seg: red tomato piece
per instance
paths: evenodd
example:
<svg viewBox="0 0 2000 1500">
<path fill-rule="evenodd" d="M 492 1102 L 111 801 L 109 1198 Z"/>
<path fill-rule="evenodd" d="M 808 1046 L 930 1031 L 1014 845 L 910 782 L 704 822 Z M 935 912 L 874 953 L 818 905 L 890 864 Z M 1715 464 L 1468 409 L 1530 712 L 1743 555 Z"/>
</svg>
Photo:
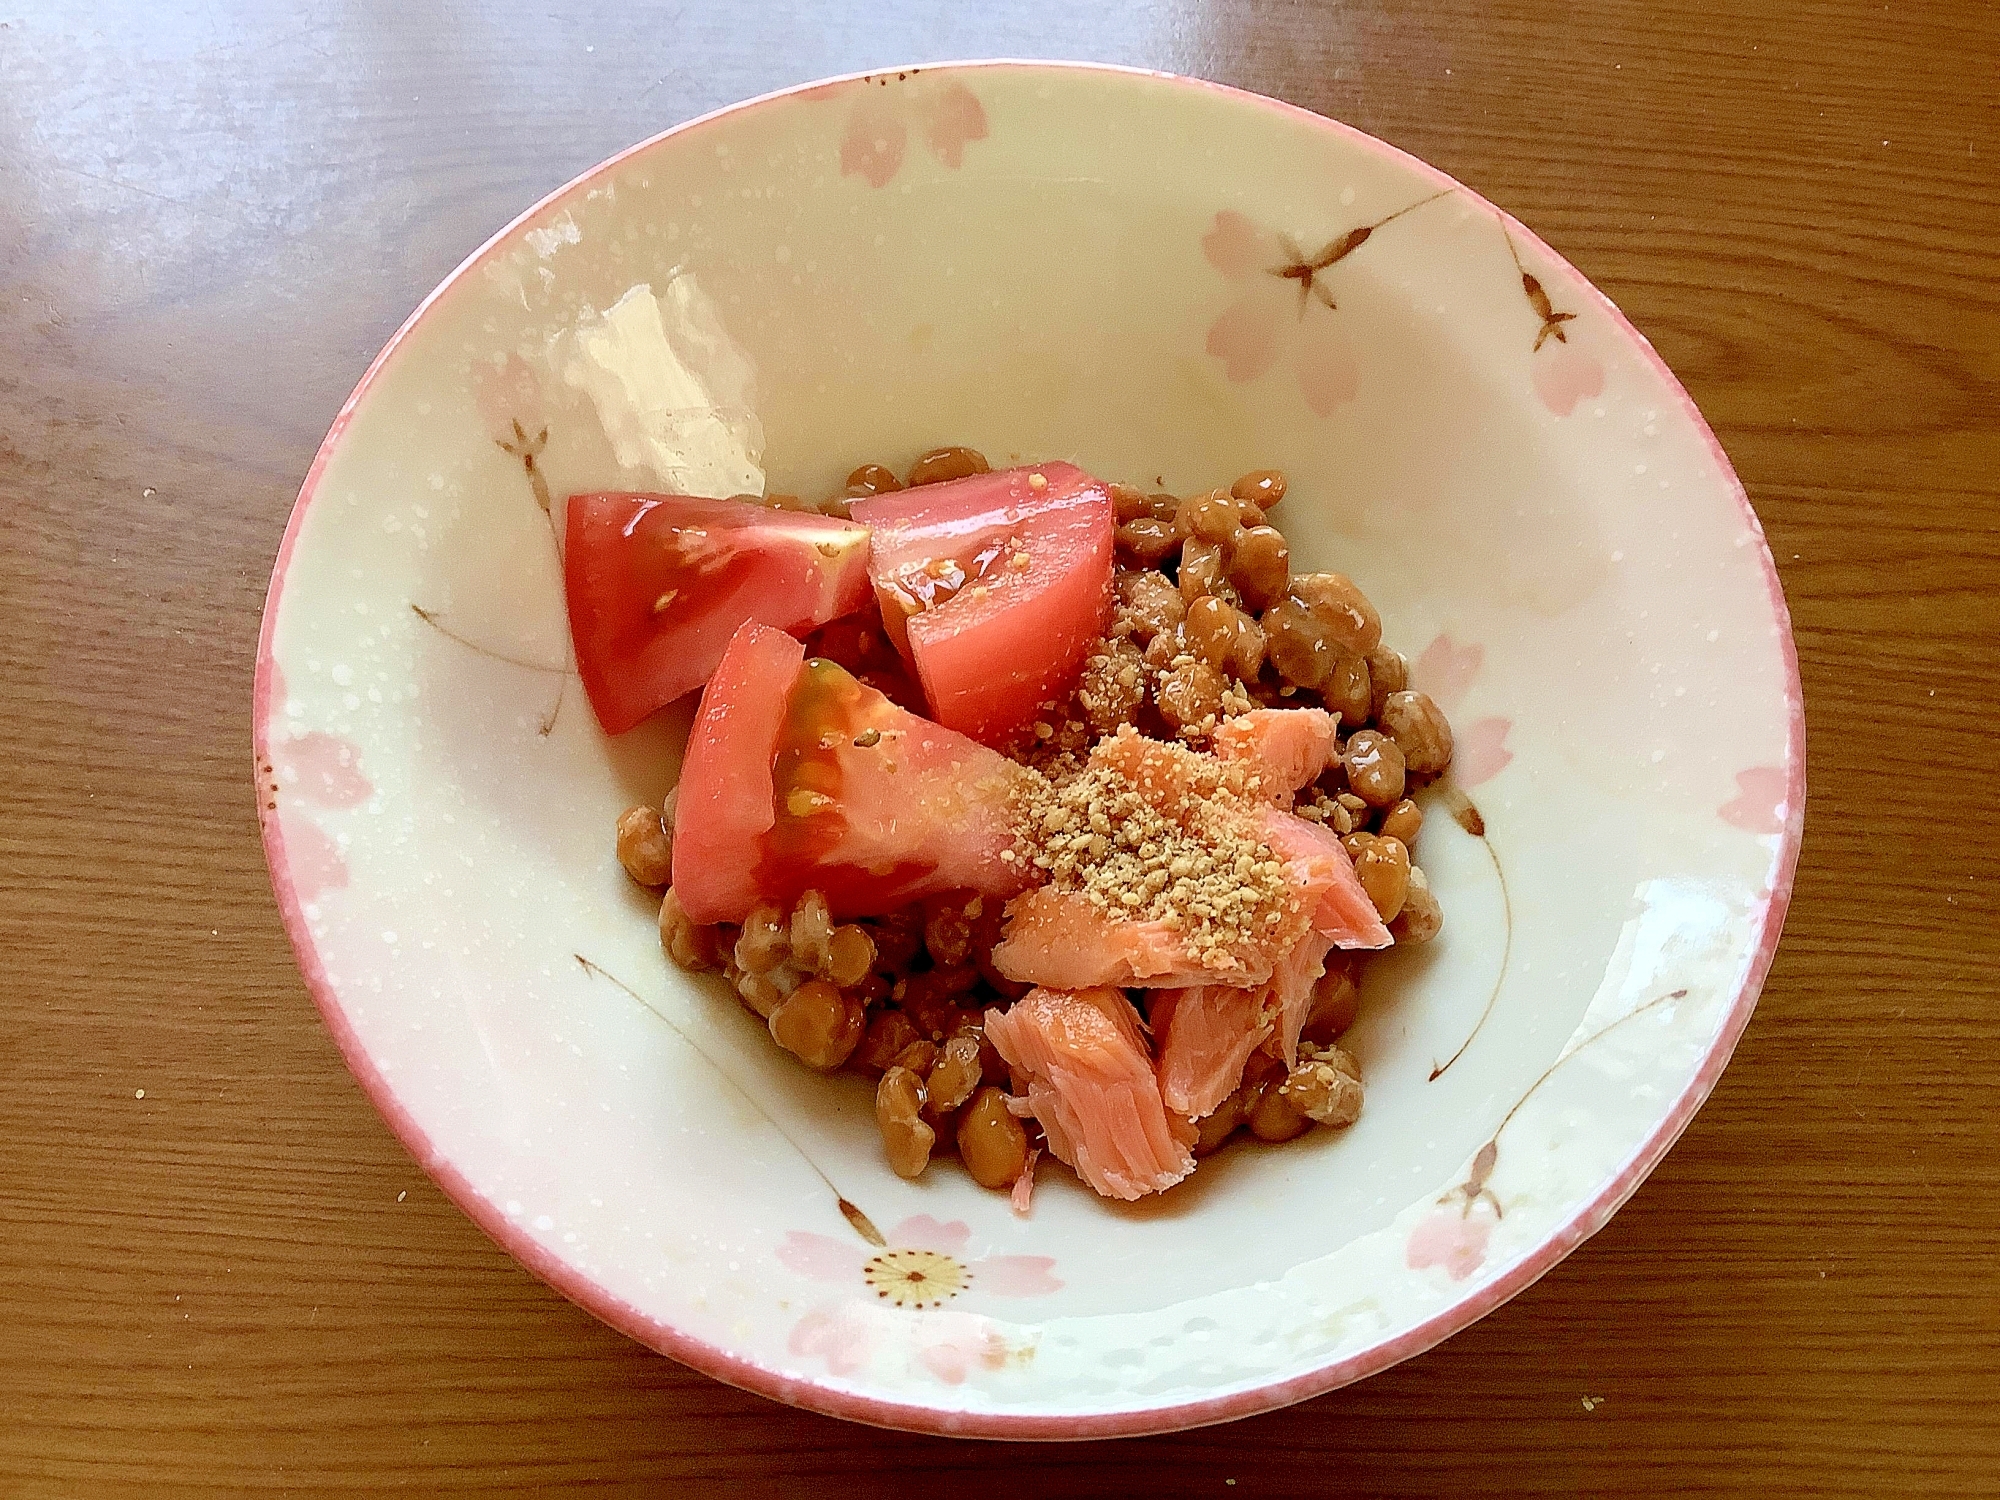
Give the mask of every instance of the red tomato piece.
<svg viewBox="0 0 2000 1500">
<path fill-rule="evenodd" d="M 808 655 L 830 659 L 901 706 L 922 714 L 925 708 L 922 692 L 889 639 L 876 610 L 870 609 L 832 621 L 804 638 Z"/>
<path fill-rule="evenodd" d="M 704 694 L 683 766 L 677 810 L 672 883 L 683 907 L 694 922 L 741 921 L 760 900 L 789 905 L 806 889 L 823 890 L 837 918 L 886 913 L 925 895 L 962 890 L 998 897 L 1015 895 L 1029 883 L 1027 859 L 1016 856 L 1011 799 L 1031 772 L 982 745 L 902 709 L 831 660 L 806 658 L 799 642 L 756 623 L 746 623 L 731 641 Z"/>
<path fill-rule="evenodd" d="M 861 607 L 868 601 L 868 530 L 851 522 L 739 501 L 647 494 L 605 493 L 571 496 L 566 522 L 565 585 L 579 675 L 605 731 L 622 734 L 656 710 L 706 682 L 738 627 L 748 620 L 797 633 Z"/>
<path fill-rule="evenodd" d="M 805 659 L 803 645 L 782 631 L 744 624 L 732 638 L 705 689 L 683 758 L 676 808 L 672 868 L 674 890 L 691 919 L 699 923 L 741 919 L 759 900 L 754 869 L 757 849 L 775 822 L 773 763 L 785 721 L 789 691 Z"/>
<path fill-rule="evenodd" d="M 937 721 L 985 743 L 1002 744 L 1033 719 L 1045 703 L 1065 697 L 1107 623 L 1111 597 L 1114 514 L 1108 489 L 1075 466 L 1058 462 L 1011 469 L 869 497 L 852 505 L 852 515 L 873 531 L 871 573 L 888 635 L 913 666 Z"/>
</svg>

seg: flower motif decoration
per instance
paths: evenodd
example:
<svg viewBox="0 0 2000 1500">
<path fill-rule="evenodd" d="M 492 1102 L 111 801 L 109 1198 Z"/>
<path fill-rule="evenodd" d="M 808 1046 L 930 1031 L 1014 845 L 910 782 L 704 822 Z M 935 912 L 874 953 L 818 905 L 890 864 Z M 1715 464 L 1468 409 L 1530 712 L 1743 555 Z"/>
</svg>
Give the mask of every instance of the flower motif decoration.
<svg viewBox="0 0 2000 1500">
<path fill-rule="evenodd" d="M 1532 379 L 1537 396 L 1555 417 L 1566 417 L 1572 413 L 1580 401 L 1597 397 L 1604 390 L 1604 366 L 1595 356 L 1566 341 L 1561 346 L 1552 346 L 1548 354 L 1535 359 Z"/>
<path fill-rule="evenodd" d="M 961 1385 L 975 1367 L 991 1370 L 1002 1368 L 1010 1358 L 1009 1344 L 994 1319 L 950 1310 L 929 1313 L 912 1349 L 916 1363 L 945 1385 Z M 795 1355 L 824 1362 L 830 1374 L 847 1377 L 865 1368 L 888 1339 L 878 1308 L 858 1301 L 810 1311 L 795 1325 L 786 1347 Z"/>
<path fill-rule="evenodd" d="M 1598 396 L 1604 389 L 1605 368 L 1598 358 L 1573 340 L 1565 326 L 1577 319 L 1578 313 L 1556 309 L 1541 281 L 1523 266 L 1510 233 L 1506 240 L 1522 285 L 1523 294 L 1539 321 L 1531 351 L 1533 359 L 1532 381 L 1539 399 L 1557 417 L 1569 416 L 1581 400 Z"/>
<path fill-rule="evenodd" d="M 935 82 L 917 72 L 873 76 L 862 81 L 861 92 L 850 109 L 840 146 L 841 175 L 858 175 L 879 189 L 894 179 L 905 161 L 912 125 L 920 132 L 927 147 L 942 165 L 953 170 L 961 167 L 966 145 L 988 137 L 989 127 L 983 106 L 969 87 L 958 81 Z"/>
<path fill-rule="evenodd" d="M 475 404 L 486 426 L 499 434 L 493 439 L 499 450 L 520 461 L 532 495 L 553 529 L 558 518 L 545 474 L 537 462 L 548 445 L 549 429 L 540 377 L 520 354 L 511 352 L 499 361 L 476 361 L 471 375 Z"/>
<path fill-rule="evenodd" d="M 1464 1281 L 1476 1271 L 1484 1261 L 1490 1236 L 1498 1220 L 1497 1211 L 1467 1205 L 1463 1210 L 1441 1205 L 1417 1225 L 1406 1245 L 1405 1260 L 1410 1269 L 1442 1268 L 1452 1281 Z"/>
<path fill-rule="evenodd" d="M 1500 1157 L 1500 1139 L 1524 1105 L 1570 1060 L 1632 1020 L 1654 1014 L 1685 999 L 1689 992 L 1684 986 L 1652 997 L 1572 1046 L 1547 1067 L 1510 1108 L 1493 1133 L 1473 1156 L 1466 1179 L 1444 1193 L 1433 1211 L 1417 1223 L 1405 1245 L 1405 1262 L 1411 1269 L 1442 1268 L 1453 1281 L 1464 1281 L 1482 1266 L 1493 1229 L 1505 1215 L 1501 1199 L 1489 1184 Z"/>
<path fill-rule="evenodd" d="M 1511 763 L 1513 755 L 1506 742 L 1512 726 L 1510 718 L 1489 716 L 1471 721 L 1457 737 L 1454 755 L 1455 776 L 1462 786 L 1469 788 L 1478 786 L 1490 780 Z"/>
<path fill-rule="evenodd" d="M 1482 1264 L 1493 1227 L 1504 1214 L 1499 1200 L 1487 1184 L 1498 1159 L 1498 1132 L 1476 1154 L 1466 1180 L 1441 1197 L 1438 1208 L 1417 1225 L 1406 1245 L 1405 1260 L 1410 1269 L 1441 1267 L 1453 1281 L 1464 1281 Z"/>
<path fill-rule="evenodd" d="M 1551 335 L 1559 342 L 1568 342 L 1561 324 L 1575 319 L 1577 315 L 1572 312 L 1554 310 L 1540 281 L 1532 273 L 1521 271 L 1525 295 L 1541 320 L 1532 351 L 1538 353 Z"/>
<path fill-rule="evenodd" d="M 1440 635 L 1423 651 L 1411 668 L 1412 682 L 1429 695 L 1450 716 L 1468 692 L 1484 663 L 1484 649 L 1478 644 L 1458 646 L 1449 635 Z M 1512 727 L 1511 718 L 1491 716 L 1454 726 L 1453 779 L 1463 788 L 1472 788 L 1492 779 L 1514 759 L 1506 743 Z"/>
<path fill-rule="evenodd" d="M 267 811 L 276 812 L 298 900 L 309 903 L 328 890 L 348 885 L 346 862 L 337 843 L 297 802 L 334 811 L 356 807 L 372 795 L 372 786 L 362 771 L 360 747 L 343 737 L 315 730 L 272 739 L 268 758 L 257 765 L 259 797 Z M 287 697 L 283 675 L 274 660 L 270 667 L 269 703 L 280 711 Z"/>
<path fill-rule="evenodd" d="M 279 789 L 293 789 L 311 803 L 325 808 L 344 809 L 360 804 L 372 793 L 372 786 L 360 770 L 360 750 L 349 740 L 319 730 L 292 736 L 273 747 L 273 761 Z"/>
<path fill-rule="evenodd" d="M 527 489 L 545 522 L 559 569 L 562 550 L 562 511 L 557 507 L 541 460 L 547 448 L 550 431 L 540 376 L 518 353 L 509 353 L 504 359 L 475 361 L 470 372 L 475 405 L 499 450 L 520 463 Z M 522 659 L 495 649 L 455 628 L 443 612 L 410 601 L 413 615 L 440 635 L 477 654 L 529 671 L 558 678 L 554 695 L 538 721 L 537 732 L 544 739 L 553 733 L 564 705 L 573 656 L 565 637 L 565 662 L 560 666 Z"/>
<path fill-rule="evenodd" d="M 878 1297 L 898 1307 L 939 1307 L 969 1287 L 974 1277 L 966 1265 L 952 1256 L 936 1250 L 916 1248 L 893 1248 L 871 1257 L 862 1265 L 862 1278 Z"/>
<path fill-rule="evenodd" d="M 1051 1257 L 998 1255 L 971 1258 L 965 1253 L 972 1233 L 963 1221 L 941 1222 L 925 1214 L 901 1221 L 886 1237 L 887 1245 L 873 1249 L 811 1232 L 791 1231 L 776 1252 L 780 1263 L 800 1275 L 848 1288 L 853 1295 L 839 1303 L 812 1308 L 795 1323 L 787 1343 L 794 1355 L 823 1361 L 832 1375 L 849 1375 L 859 1370 L 898 1333 L 897 1311 L 923 1314 L 915 1324 L 915 1359 L 946 1384 L 960 1384 L 975 1367 L 998 1368 L 1008 1357 L 1007 1342 L 995 1320 L 945 1306 L 970 1291 L 1001 1297 L 1039 1297 L 1061 1289 Z"/>
<path fill-rule="evenodd" d="M 496 438 L 496 445 L 504 452 L 522 461 L 525 476 L 539 508 L 554 523 L 553 500 L 545 475 L 536 462 L 546 448 L 549 430 L 545 423 L 532 436 L 517 418 L 511 422 L 511 437 Z"/>
<path fill-rule="evenodd" d="M 1042 1296 L 1060 1289 L 1063 1283 L 1052 1274 L 1054 1259 L 1046 1256 L 988 1256 L 970 1260 L 964 1253 L 972 1232 L 963 1221 L 940 1222 L 928 1215 L 916 1215 L 901 1222 L 886 1236 L 889 1244 L 872 1254 L 847 1241 L 805 1231 L 790 1231 L 776 1253 L 781 1263 L 797 1273 L 823 1281 L 867 1288 L 877 1299 L 901 1307 L 941 1307 L 977 1283 L 983 1291 L 1003 1297 Z"/>
<path fill-rule="evenodd" d="M 469 374 L 475 406 L 485 427 L 492 432 L 507 433 L 518 428 L 523 434 L 547 427 L 546 402 L 541 380 L 532 366 L 517 352 L 510 352 L 503 358 L 474 360 Z M 495 440 L 505 449 L 508 445 L 504 437 Z"/>
<path fill-rule="evenodd" d="M 1206 352 L 1223 362 L 1226 378 L 1238 384 L 1258 379 L 1282 362 L 1288 367 L 1309 409 L 1323 418 L 1354 397 L 1359 390 L 1359 365 L 1344 335 L 1323 317 L 1307 318 L 1316 305 L 1327 313 L 1338 307 L 1326 272 L 1365 242 L 1376 226 L 1358 226 L 1308 256 L 1289 235 L 1262 229 L 1240 212 L 1218 211 L 1202 245 L 1206 260 L 1239 288 L 1236 298 L 1213 321 L 1206 337 Z"/>
<path fill-rule="evenodd" d="M 1782 830 L 1788 811 L 1788 783 L 1785 768 L 1777 766 L 1758 766 L 1736 773 L 1738 796 L 1718 808 L 1718 816 L 1733 826 L 1755 834 L 1773 834 Z"/>
<path fill-rule="evenodd" d="M 841 1376 L 853 1374 L 866 1364 L 872 1348 L 872 1329 L 852 1306 L 833 1309 L 816 1309 L 800 1319 L 791 1332 L 787 1347 L 795 1355 L 823 1360 L 830 1374 Z"/>
<path fill-rule="evenodd" d="M 955 1386 L 963 1382 L 975 1364 L 988 1369 L 999 1369 L 1008 1361 L 1008 1345 L 992 1320 L 962 1313 L 946 1313 L 939 1316 L 938 1323 L 916 1352 L 919 1362 L 943 1383 Z"/>
<path fill-rule="evenodd" d="M 1207 353 L 1223 362 L 1225 375 L 1233 384 L 1254 381 L 1281 364 L 1288 366 L 1310 411 L 1324 418 L 1358 394 L 1360 363 L 1336 321 L 1326 316 L 1339 309 L 1330 273 L 1387 225 L 1453 191 L 1449 187 L 1373 221 L 1348 228 L 1311 253 L 1289 234 L 1263 228 L 1236 210 L 1218 211 L 1201 243 L 1205 259 L 1239 288 L 1236 298 L 1210 323 L 1205 343 Z M 1555 306 L 1541 280 L 1524 266 L 1504 221 L 1500 226 L 1524 296 L 1538 321 L 1530 351 L 1532 384 L 1539 398 L 1555 416 L 1568 416 L 1581 400 L 1601 394 L 1606 374 L 1601 360 L 1572 339 L 1570 327 L 1580 314 Z"/>
</svg>

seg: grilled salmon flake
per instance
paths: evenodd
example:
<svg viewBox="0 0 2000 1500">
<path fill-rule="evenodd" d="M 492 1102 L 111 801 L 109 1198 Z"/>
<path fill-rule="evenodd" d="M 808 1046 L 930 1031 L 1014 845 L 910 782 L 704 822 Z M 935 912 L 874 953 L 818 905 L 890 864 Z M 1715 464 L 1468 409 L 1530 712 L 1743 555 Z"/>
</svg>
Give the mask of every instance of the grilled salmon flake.
<svg viewBox="0 0 2000 1500">
<path fill-rule="evenodd" d="M 1026 781 L 1017 793 L 1016 813 L 1030 859 L 1056 891 L 1079 893 L 1110 917 L 1160 923 L 1180 933 L 1189 951 L 1206 964 L 1222 968 L 1245 951 L 1282 952 L 1297 942 L 1307 919 L 1297 889 L 1259 830 L 1263 799 L 1256 771 L 1178 746 L 1145 739 L 1128 725 L 1100 744 L 1079 772 Z"/>
</svg>

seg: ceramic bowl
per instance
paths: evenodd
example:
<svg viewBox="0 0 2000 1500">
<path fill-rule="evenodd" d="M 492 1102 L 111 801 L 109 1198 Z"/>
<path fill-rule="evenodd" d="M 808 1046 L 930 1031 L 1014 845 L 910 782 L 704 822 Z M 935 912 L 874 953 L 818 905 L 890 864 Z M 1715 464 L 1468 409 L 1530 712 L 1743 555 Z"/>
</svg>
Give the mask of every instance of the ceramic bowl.
<svg viewBox="0 0 2000 1500">
<path fill-rule="evenodd" d="M 734 1385 L 860 1421 L 965 1434 L 1079 1438 L 1213 1423 L 1317 1394 L 1419 1352 L 1518 1292 L 1604 1223 L 1687 1125 L 1743 1031 L 1780 930 L 1803 813 L 1801 698 L 1785 606 L 1758 523 L 1709 428 L 1645 340 L 1572 268 L 1509 216 L 1419 161 L 1315 114 L 1196 81 L 1099 67 L 1008 63 L 914 68 L 801 87 L 694 121 L 607 161 L 501 231 L 425 301 L 362 378 L 309 471 L 280 550 L 264 620 L 255 696 L 256 779 L 274 889 L 311 990 L 358 1080 L 427 1171 L 498 1242 L 562 1292 L 634 1338 Z M 850 468 L 951 442 L 1188 491 L 1268 466 L 1292 476 L 1280 518 L 1299 564 L 1353 574 L 1457 729 L 1458 818 L 1438 800 L 1419 849 L 1447 915 L 1437 942 L 1375 963 L 1351 1040 L 1369 1083 L 1360 1123 L 1275 1148 L 1231 1147 L 1164 1198 L 1122 1207 L 1048 1171 L 1026 1218 L 949 1168 L 906 1183 L 884 1165 L 866 1082 L 798 1068 L 721 986 L 663 961 L 651 902 L 614 860 L 614 816 L 674 784 L 688 704 L 615 741 L 601 734 L 571 672 L 554 525 L 568 494 L 588 487 L 834 493 Z"/>
</svg>

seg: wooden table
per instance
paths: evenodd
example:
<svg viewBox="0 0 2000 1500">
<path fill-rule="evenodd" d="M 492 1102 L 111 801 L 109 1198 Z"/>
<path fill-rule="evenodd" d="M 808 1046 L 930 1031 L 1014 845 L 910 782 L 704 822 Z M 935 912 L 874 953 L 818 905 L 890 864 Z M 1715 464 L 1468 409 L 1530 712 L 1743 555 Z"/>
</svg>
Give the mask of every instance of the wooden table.
<svg viewBox="0 0 2000 1500">
<path fill-rule="evenodd" d="M 197 1497 L 252 1490 L 543 1493 L 970 1492 L 1006 1481 L 1014 1494 L 2000 1494 L 2000 503 L 2000 21 L 1992 4 L 1633 0 L 1567 6 L 1207 0 L 1120 6 L 990 0 L 952 21 L 916 0 L 724 5 L 360 3 L 326 6 L 19 0 L 0 17 L 0 1183 L 0 1494 Z M 818 75 L 923 58 L 990 54 L 1086 56 L 1202 74 L 1321 109 L 1420 154 L 1523 217 L 1619 302 L 1689 385 L 1732 455 L 1767 526 L 1794 610 L 1811 723 L 1811 812 L 1788 935 L 1737 1061 L 1683 1142 L 1614 1223 L 1531 1291 L 1424 1358 L 1288 1412 L 1178 1437 L 1072 1447 L 985 1446 L 873 1432 L 741 1395 L 625 1342 L 518 1269 L 426 1181 L 351 1083 L 296 974 L 266 883 L 247 772 L 252 651 L 269 567 L 298 483 L 326 425 L 370 356 L 422 294 L 517 209 L 624 144 L 727 101 Z"/>
</svg>

